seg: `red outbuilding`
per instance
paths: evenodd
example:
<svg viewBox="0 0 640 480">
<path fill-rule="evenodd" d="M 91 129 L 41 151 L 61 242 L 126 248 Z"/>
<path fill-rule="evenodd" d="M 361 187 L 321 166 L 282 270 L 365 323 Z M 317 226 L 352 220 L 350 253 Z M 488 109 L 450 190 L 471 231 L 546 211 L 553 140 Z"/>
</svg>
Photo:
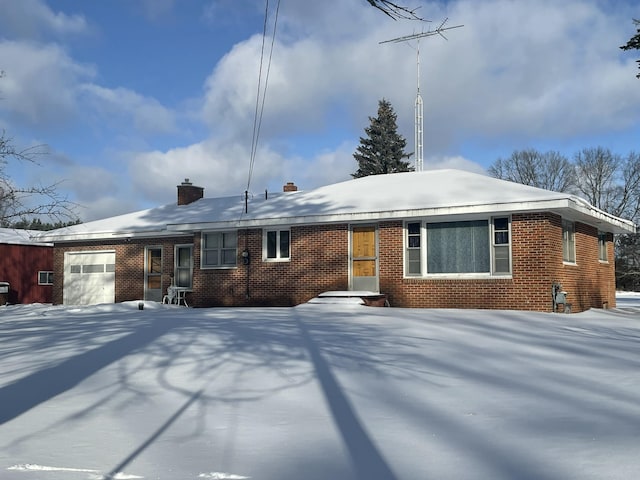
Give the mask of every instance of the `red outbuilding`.
<svg viewBox="0 0 640 480">
<path fill-rule="evenodd" d="M 32 241 L 31 236 L 43 232 L 6 228 L 0 228 L 0 305 L 24 303 L 52 303 L 53 275 L 53 244 Z"/>
</svg>

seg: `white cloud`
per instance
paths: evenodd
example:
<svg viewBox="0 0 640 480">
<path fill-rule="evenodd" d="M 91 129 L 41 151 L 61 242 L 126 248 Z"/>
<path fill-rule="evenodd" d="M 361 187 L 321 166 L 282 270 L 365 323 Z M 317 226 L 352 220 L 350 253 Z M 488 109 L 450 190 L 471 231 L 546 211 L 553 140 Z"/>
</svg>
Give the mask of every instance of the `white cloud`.
<svg viewBox="0 0 640 480">
<path fill-rule="evenodd" d="M 80 88 L 86 95 L 87 101 L 93 105 L 95 111 L 99 113 L 110 122 L 121 122 L 122 118 L 130 119 L 137 133 L 169 133 L 175 130 L 175 120 L 174 115 L 171 111 L 160 104 L 156 99 L 143 96 L 131 90 L 123 88 L 108 89 L 95 84 L 85 84 Z"/>
<path fill-rule="evenodd" d="M 630 73 L 630 64 L 619 59 L 620 38 L 615 33 L 622 15 L 612 15 L 595 2 L 513 2 L 495 1 L 431 3 L 424 6 L 424 15 L 435 20 L 451 17 L 447 25 L 465 25 L 447 33 L 448 42 L 436 36 L 421 40 L 421 90 L 425 105 L 425 143 L 436 154 L 447 152 L 466 135 L 538 137 L 548 136 L 560 139 L 602 128 L 625 128 L 638 119 L 640 89 L 630 89 L 636 80 Z M 288 19 L 274 51 L 262 129 L 266 138 L 286 132 L 314 131 L 326 125 L 332 107 L 341 103 L 350 117 L 348 123 L 366 122 L 366 116 L 374 114 L 378 98 L 387 97 L 396 108 L 400 129 L 410 139 L 413 135 L 413 110 L 416 70 L 415 41 L 411 44 L 378 44 L 382 40 L 409 33 L 415 24 L 394 22 L 368 11 L 355 21 L 352 5 L 325 2 L 317 13 L 299 12 L 299 17 Z M 237 45 L 225 56 L 207 80 L 203 115 L 214 129 L 249 129 L 253 120 L 261 39 L 256 36 Z"/>
<path fill-rule="evenodd" d="M 424 170 L 451 169 L 463 170 L 482 174 L 486 174 L 486 169 L 478 163 L 461 156 L 436 156 L 425 158 L 423 166 Z"/>
<path fill-rule="evenodd" d="M 129 164 L 129 177 L 135 190 L 141 193 L 148 199 L 157 203 L 170 203 L 175 201 L 176 187 L 183 179 L 189 178 L 192 183 L 206 188 L 205 195 L 210 197 L 240 195 L 247 189 L 250 150 L 235 143 L 225 143 L 214 139 L 181 148 L 176 148 L 165 152 L 155 151 L 134 155 Z M 304 190 L 350 178 L 349 173 L 354 171 L 355 163 L 351 155 L 353 151 L 350 145 L 340 145 L 336 150 L 322 152 L 312 158 L 292 157 L 285 157 L 267 147 L 260 147 L 257 152 L 249 189 L 252 194 L 261 194 L 265 189 L 269 191 L 280 191 L 285 182 L 292 181 Z"/>
<path fill-rule="evenodd" d="M 579 137 L 619 131 L 640 123 L 640 97 L 635 62 L 619 50 L 632 17 L 632 6 L 621 1 L 614 10 L 598 0 L 516 2 L 504 0 L 421 2 L 406 1 L 409 7 L 421 5 L 420 14 L 433 20 L 432 28 L 448 16 L 448 25 L 465 25 L 447 33 L 448 42 L 436 36 L 421 40 L 421 92 L 424 100 L 425 168 L 450 167 L 481 171 L 483 167 L 460 155 L 473 140 L 492 146 L 522 142 L 521 149 L 543 140 L 547 149 Z M 328 0 L 324 2 L 283 2 L 273 57 L 251 190 L 280 189 L 283 182 L 293 181 L 304 189 L 347 179 L 357 166 L 351 155 L 371 116 L 375 116 L 379 98 L 388 98 L 397 112 L 399 131 L 407 140 L 407 151 L 413 151 L 414 111 L 416 72 L 416 43 L 382 44 L 378 42 L 409 34 L 423 27 L 417 23 L 392 20 L 358 0 Z M 177 127 L 179 113 L 164 106 L 162 98 L 97 81 L 93 67 L 79 64 L 61 46 L 0 42 L 0 59 L 8 59 L 7 76 L 0 84 L 4 99 L 0 106 L 22 121 L 35 125 L 59 124 L 82 109 L 83 120 L 99 118 L 100 132 L 117 154 L 117 139 L 129 137 L 126 147 L 147 150 L 129 155 L 128 176 L 114 188 L 114 197 L 131 195 L 141 202 L 167 203 L 175 200 L 175 186 L 186 177 L 206 188 L 206 196 L 242 194 L 246 186 L 262 39 L 258 34 L 234 45 L 203 80 L 202 98 L 194 100 L 192 91 L 174 94 L 170 104 L 189 104 L 196 112 L 179 119 L 200 120 L 203 133 L 185 145 L 185 125 Z M 204 5 L 202 14 L 216 24 L 233 20 L 221 17 L 232 7 L 231 16 L 245 13 L 246 4 L 222 0 Z M 170 0 L 151 5 L 150 16 L 169 11 L 176 4 Z M 148 149 L 146 135 L 162 133 L 164 137 Z M 100 208 L 109 205 L 104 192 Z"/>
<path fill-rule="evenodd" d="M 85 18 L 81 15 L 67 15 L 61 12 L 55 12 L 44 2 L 40 0 L 0 0 L 0 25 L 5 35 L 10 34 L 15 37 L 32 39 L 51 34 L 59 35 L 87 33 L 89 29 Z"/>
<path fill-rule="evenodd" d="M 3 62 L 2 67 L 6 74 L 0 83 L 3 98 L 0 107 L 8 112 L 10 116 L 20 122 L 39 127 L 59 126 L 77 113 L 77 87 L 84 81 L 94 75 L 94 69 L 90 66 L 79 64 L 72 59 L 63 48 L 55 44 L 44 45 L 11 41 L 0 42 L 0 56 Z"/>
<path fill-rule="evenodd" d="M 0 42 L 0 56 L 5 77 L 0 80 L 0 90 L 2 97 L 0 109 L 5 111 L 8 117 L 22 124 L 41 129 L 58 129 L 67 128 L 70 122 L 81 118 L 84 123 L 97 119 L 102 131 L 107 125 L 117 132 L 126 130 L 128 136 L 171 133 L 176 130 L 175 113 L 161 104 L 158 100 L 121 87 L 109 89 L 87 81 L 95 79 L 96 73 L 94 66 L 79 64 L 58 44 L 41 45 L 32 43 L 11 41 Z"/>
<path fill-rule="evenodd" d="M 193 183 L 207 188 L 207 196 L 241 195 L 247 187 L 250 155 L 249 149 L 236 143 L 226 143 L 216 140 L 209 140 L 182 148 L 177 148 L 164 152 L 157 151 L 138 154 L 132 160 L 129 167 L 130 177 L 136 190 L 144 193 L 147 198 L 165 203 L 175 200 L 175 186 L 185 178 L 190 178 Z M 278 154 L 264 147 L 257 152 L 250 190 L 261 191 L 268 187 L 270 181 L 275 178 L 285 180 L 288 176 L 287 161 Z"/>
<path fill-rule="evenodd" d="M 425 105 L 425 167 L 454 168 L 483 172 L 483 166 L 455 154 L 458 145 L 469 137 L 514 138 L 527 142 L 538 137 L 561 140 L 602 128 L 622 128 L 638 118 L 640 88 L 629 94 L 634 80 L 626 63 L 618 60 L 618 38 L 612 33 L 619 18 L 601 10 L 598 3 L 541 1 L 534 4 L 496 0 L 480 2 L 428 3 L 420 13 L 436 22 L 449 16 L 448 26 L 465 25 L 447 33 L 448 42 L 436 36 L 421 41 L 421 90 Z M 259 160 L 266 166 L 254 174 L 265 182 L 289 169 L 287 179 L 312 186 L 347 179 L 356 166 L 351 156 L 364 127 L 368 126 L 368 116 L 375 116 L 379 98 L 389 98 L 398 114 L 399 131 L 408 139 L 407 150 L 412 152 L 416 71 L 416 43 L 382 44 L 378 42 L 410 33 L 415 24 L 390 21 L 376 12 L 347 2 L 326 2 L 313 11 L 294 5 L 283 10 L 282 27 L 275 45 L 261 129 Z M 238 188 L 246 178 L 246 168 L 237 169 L 239 159 L 247 160 L 254 115 L 262 39 L 258 34 L 234 46 L 206 79 L 202 114 L 212 133 L 210 139 L 192 146 L 138 156 L 172 187 L 184 176 L 213 185 L 216 192 L 226 193 L 230 184 Z M 288 152 L 291 145 L 281 139 L 324 131 L 326 144 L 316 144 L 317 152 L 302 157 Z M 331 130 L 335 121 L 353 137 L 351 142 L 332 137 Z M 345 115 L 336 120 L 336 109 Z M 264 58 L 263 75 L 267 66 Z"/>
<path fill-rule="evenodd" d="M 135 190 L 143 194 L 146 198 L 163 203 L 169 203 L 175 199 L 176 187 L 184 178 L 190 178 L 194 184 L 207 187 L 208 195 L 222 196 L 236 193 L 240 194 L 246 184 L 248 168 L 248 151 L 237 145 L 223 145 L 211 140 L 184 147 L 171 149 L 165 152 L 155 151 L 137 154 L 132 159 L 129 165 L 130 178 Z"/>
<path fill-rule="evenodd" d="M 545 136 L 559 139 L 603 128 L 622 128 L 628 126 L 632 110 L 640 106 L 640 91 L 630 89 L 633 79 L 619 57 L 617 30 L 621 18 L 603 11 L 600 4 L 593 2 L 509 2 L 496 0 L 489 2 L 458 2 L 452 5 L 450 16 L 466 26 L 451 34 L 449 42 L 433 48 L 433 53 L 425 52 L 428 62 L 424 72 L 427 91 L 425 110 L 438 112 L 438 118 L 445 119 L 444 127 L 453 130 L 453 123 L 458 130 L 493 136 Z M 626 105 L 610 99 L 622 96 L 628 99 Z"/>
</svg>

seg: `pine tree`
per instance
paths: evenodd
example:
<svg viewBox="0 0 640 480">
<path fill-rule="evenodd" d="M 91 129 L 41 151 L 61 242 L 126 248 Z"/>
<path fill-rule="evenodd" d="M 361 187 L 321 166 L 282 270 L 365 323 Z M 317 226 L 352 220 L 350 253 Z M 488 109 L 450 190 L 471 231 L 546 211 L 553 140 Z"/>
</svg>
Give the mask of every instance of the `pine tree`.
<svg viewBox="0 0 640 480">
<path fill-rule="evenodd" d="M 382 99 L 379 103 L 378 114 L 376 118 L 369 117 L 371 124 L 365 130 L 367 137 L 360 137 L 360 144 L 353 156 L 358 163 L 358 170 L 351 177 L 358 178 L 373 175 L 412 171 L 413 167 L 402 159 L 409 158 L 412 154 L 403 152 L 407 141 L 397 131 L 397 117 L 389 101 Z"/>
<path fill-rule="evenodd" d="M 640 20 L 634 19 L 633 21 L 637 28 L 636 35 L 630 38 L 628 42 L 624 45 L 620 47 L 623 50 L 640 50 Z M 640 69 L 640 60 L 635 60 L 639 65 Z M 640 79 L 640 72 L 636 77 Z"/>
</svg>

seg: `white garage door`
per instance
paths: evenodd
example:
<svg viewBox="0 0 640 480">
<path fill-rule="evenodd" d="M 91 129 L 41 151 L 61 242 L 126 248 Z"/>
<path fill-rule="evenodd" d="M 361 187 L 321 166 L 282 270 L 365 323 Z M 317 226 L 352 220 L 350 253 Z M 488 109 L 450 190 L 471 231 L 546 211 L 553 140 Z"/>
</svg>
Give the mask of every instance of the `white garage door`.
<svg viewBox="0 0 640 480">
<path fill-rule="evenodd" d="M 63 303 L 69 305 L 85 305 L 115 302 L 115 251 L 101 251 L 97 252 L 65 252 L 64 268 Z"/>
</svg>

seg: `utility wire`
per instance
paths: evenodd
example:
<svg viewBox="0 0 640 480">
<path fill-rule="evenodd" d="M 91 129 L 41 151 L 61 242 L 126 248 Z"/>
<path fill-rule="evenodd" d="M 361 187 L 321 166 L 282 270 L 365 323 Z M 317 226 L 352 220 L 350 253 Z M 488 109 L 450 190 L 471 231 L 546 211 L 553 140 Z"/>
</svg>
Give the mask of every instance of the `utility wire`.
<svg viewBox="0 0 640 480">
<path fill-rule="evenodd" d="M 266 0 L 265 13 L 259 72 L 254 117 L 252 140 L 249 169 L 246 192 L 249 192 L 257 151 L 257 147 L 261 126 L 264 109 L 270 70 L 274 47 L 280 4 L 280 0 L 277 3 L 274 18 L 273 30 L 270 49 L 264 83 L 264 88 L 262 88 L 262 75 L 265 51 L 265 42 L 267 33 L 269 10 L 269 0 Z"/>
</svg>

